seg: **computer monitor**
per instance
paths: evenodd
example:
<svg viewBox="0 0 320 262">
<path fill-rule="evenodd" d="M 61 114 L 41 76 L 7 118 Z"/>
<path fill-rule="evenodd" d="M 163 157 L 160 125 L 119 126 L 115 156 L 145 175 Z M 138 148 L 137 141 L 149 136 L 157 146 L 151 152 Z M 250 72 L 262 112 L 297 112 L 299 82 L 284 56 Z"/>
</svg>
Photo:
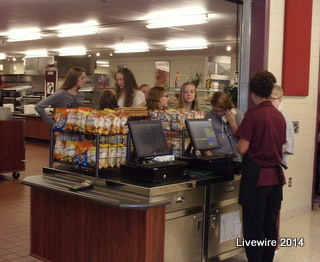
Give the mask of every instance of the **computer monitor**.
<svg viewBox="0 0 320 262">
<path fill-rule="evenodd" d="M 187 119 L 185 120 L 187 129 L 190 136 L 191 142 L 195 150 L 199 150 L 201 151 L 206 150 L 210 150 L 220 148 L 220 145 L 217 137 L 214 131 L 211 121 L 203 119 Z"/>
<path fill-rule="evenodd" d="M 167 143 L 165 134 L 160 120 L 146 120 L 142 121 L 129 121 L 128 124 L 130 133 L 133 143 L 135 149 L 136 157 L 140 159 L 149 157 L 153 157 L 163 155 L 169 155 L 170 151 Z"/>
</svg>

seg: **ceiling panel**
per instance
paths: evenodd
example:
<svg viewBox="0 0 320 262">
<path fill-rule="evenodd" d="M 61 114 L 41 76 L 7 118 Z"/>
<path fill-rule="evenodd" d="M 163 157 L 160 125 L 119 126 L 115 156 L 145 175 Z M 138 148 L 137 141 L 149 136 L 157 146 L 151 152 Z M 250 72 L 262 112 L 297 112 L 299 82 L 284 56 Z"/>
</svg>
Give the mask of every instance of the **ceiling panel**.
<svg viewBox="0 0 320 262">
<path fill-rule="evenodd" d="M 236 32 L 237 8 L 236 4 L 222 0 L 128 0 L 57 0 L 53 1 L 37 0 L 1 0 L 0 7 L 2 14 L 0 17 L 0 52 L 5 53 L 10 56 L 16 56 L 27 50 L 38 49 L 44 48 L 51 52 L 66 46 L 82 45 L 86 47 L 88 51 L 112 50 L 112 46 L 118 43 L 127 43 L 144 41 L 151 45 L 150 51 L 157 49 L 163 50 L 162 43 L 170 39 L 180 38 L 184 39 L 192 37 L 203 37 L 217 48 L 224 45 L 228 42 L 235 43 L 236 39 Z M 146 15 L 152 12 L 188 7 L 189 6 L 200 6 L 205 8 L 207 12 L 216 14 L 216 18 L 210 20 L 208 24 L 175 28 L 147 29 L 143 20 Z M 67 23 L 79 23 L 90 19 L 94 19 L 104 26 L 100 34 L 77 37 L 59 38 L 49 31 L 52 27 Z M 47 33 L 41 40 L 18 42 L 7 42 L 4 33 L 10 29 L 30 27 L 38 27 Z"/>
</svg>

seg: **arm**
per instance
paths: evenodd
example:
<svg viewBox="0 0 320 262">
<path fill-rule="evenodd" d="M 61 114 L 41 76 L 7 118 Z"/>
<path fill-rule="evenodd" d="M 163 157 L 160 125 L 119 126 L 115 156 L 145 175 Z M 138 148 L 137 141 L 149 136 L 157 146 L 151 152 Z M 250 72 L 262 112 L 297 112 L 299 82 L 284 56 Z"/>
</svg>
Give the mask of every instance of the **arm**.
<svg viewBox="0 0 320 262">
<path fill-rule="evenodd" d="M 231 109 L 226 111 L 226 116 L 233 133 L 234 135 L 238 128 L 238 127 L 242 121 L 244 117 L 241 111 L 237 109 L 232 109 L 237 111 L 235 112 L 237 113 L 232 113 Z"/>
<path fill-rule="evenodd" d="M 247 153 L 248 150 L 250 145 L 250 142 L 242 138 L 240 138 L 237 146 L 237 149 L 240 154 L 244 154 Z"/>
<path fill-rule="evenodd" d="M 55 123 L 54 122 L 52 118 L 46 113 L 45 108 L 50 107 L 60 107 L 60 105 L 56 103 L 61 103 L 62 99 L 63 101 L 63 96 L 65 96 L 65 93 L 58 91 L 57 92 L 46 98 L 42 100 L 36 104 L 35 109 L 43 120 L 49 124 L 50 126 L 54 126 Z"/>
<path fill-rule="evenodd" d="M 42 119 L 46 122 L 51 126 L 54 126 L 54 122 L 50 116 L 46 113 L 45 108 L 51 105 L 49 98 L 51 98 L 49 97 L 45 99 L 44 99 L 36 104 L 35 109 Z"/>
<path fill-rule="evenodd" d="M 135 95 L 134 102 L 134 107 L 144 107 L 146 105 L 145 101 L 145 97 L 143 93 L 144 92 L 142 92 L 138 90 L 137 90 Z"/>
<path fill-rule="evenodd" d="M 147 105 L 143 102 L 139 104 L 135 107 L 145 107 Z"/>
</svg>

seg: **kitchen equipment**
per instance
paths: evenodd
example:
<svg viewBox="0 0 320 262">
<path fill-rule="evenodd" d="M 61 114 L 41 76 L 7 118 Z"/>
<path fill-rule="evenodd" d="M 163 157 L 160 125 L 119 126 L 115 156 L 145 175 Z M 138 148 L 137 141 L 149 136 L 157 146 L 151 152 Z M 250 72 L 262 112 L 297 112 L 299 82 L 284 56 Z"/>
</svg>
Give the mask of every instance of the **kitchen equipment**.
<svg viewBox="0 0 320 262">
<path fill-rule="evenodd" d="M 3 107 L 9 108 L 12 113 L 14 112 L 14 104 L 6 103 L 7 104 L 3 104 Z"/>
<path fill-rule="evenodd" d="M 201 262 L 204 256 L 203 251 L 204 229 L 204 199 L 205 187 L 199 187 L 197 188 L 189 189 L 167 194 L 161 195 L 166 198 L 172 199 L 172 202 L 166 208 L 166 223 L 165 246 L 165 262 Z"/>
<path fill-rule="evenodd" d="M 239 179 L 210 185 L 209 189 L 210 193 L 209 204 L 209 216 L 207 225 L 209 228 L 207 229 L 208 235 L 207 248 L 208 252 L 207 257 L 210 262 L 220 261 L 233 256 L 243 251 L 242 248 L 236 247 L 236 238 L 242 237 L 242 231 L 241 222 L 242 218 L 241 211 L 241 207 L 238 203 L 238 199 L 240 183 Z"/>
</svg>

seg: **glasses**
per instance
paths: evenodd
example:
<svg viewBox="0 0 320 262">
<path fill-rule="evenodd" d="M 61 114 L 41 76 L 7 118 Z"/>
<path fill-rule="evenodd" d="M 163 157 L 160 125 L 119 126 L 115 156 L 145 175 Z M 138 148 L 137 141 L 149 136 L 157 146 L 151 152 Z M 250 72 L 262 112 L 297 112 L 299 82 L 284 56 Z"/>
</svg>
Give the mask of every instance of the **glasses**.
<svg viewBox="0 0 320 262">
<path fill-rule="evenodd" d="M 270 98 L 271 101 L 275 101 L 279 99 L 280 99 L 280 97 L 276 97 L 274 98 Z"/>
</svg>

